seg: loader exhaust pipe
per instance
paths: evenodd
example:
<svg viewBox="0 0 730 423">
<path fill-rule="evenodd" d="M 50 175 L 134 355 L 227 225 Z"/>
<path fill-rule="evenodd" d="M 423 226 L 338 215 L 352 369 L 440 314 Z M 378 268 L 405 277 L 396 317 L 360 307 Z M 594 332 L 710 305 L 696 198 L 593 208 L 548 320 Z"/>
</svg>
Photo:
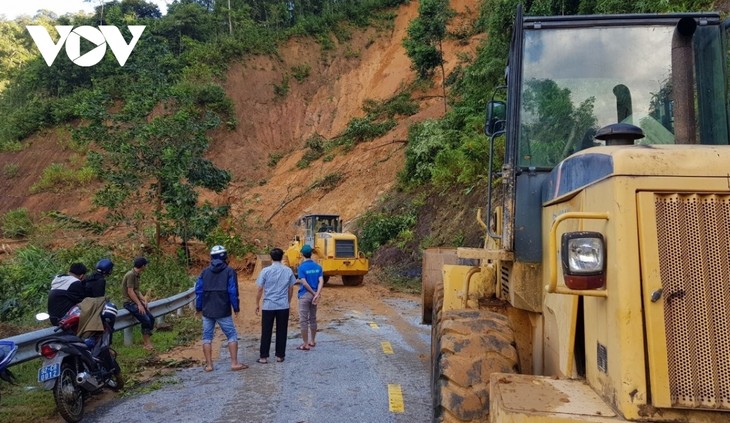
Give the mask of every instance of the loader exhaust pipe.
<svg viewBox="0 0 730 423">
<path fill-rule="evenodd" d="M 677 144 L 696 144 L 696 123 L 694 101 L 694 83 L 692 39 L 697 27 L 697 22 L 693 18 L 685 17 L 680 19 L 673 34 L 671 59 L 672 63 L 672 73 L 671 77 L 673 86 L 672 90 L 674 106 L 675 135 Z"/>
</svg>

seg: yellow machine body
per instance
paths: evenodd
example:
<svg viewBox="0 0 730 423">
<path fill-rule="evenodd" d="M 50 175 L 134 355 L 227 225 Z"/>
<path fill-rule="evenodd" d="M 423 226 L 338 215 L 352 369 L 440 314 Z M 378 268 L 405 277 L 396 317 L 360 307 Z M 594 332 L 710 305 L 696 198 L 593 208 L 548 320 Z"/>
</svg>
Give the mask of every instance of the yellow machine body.
<svg viewBox="0 0 730 423">
<path fill-rule="evenodd" d="M 285 263 L 289 265 L 295 273 L 303 258 L 300 252 L 305 243 L 313 249 L 312 258 L 322 266 L 325 281 L 334 276 L 340 276 L 346 285 L 358 285 L 362 283 L 363 277 L 369 270 L 369 261 L 359 249 L 357 236 L 348 232 L 342 232 L 342 223 L 338 215 L 320 215 L 307 215 L 301 218 L 298 223 L 299 231 L 285 251 Z"/>
<path fill-rule="evenodd" d="M 538 327 L 514 327 L 514 331 L 530 332 L 521 338 L 530 340 L 535 373 L 551 377 L 492 374 L 491 422 L 546 422 L 634 420 L 711 422 L 730 421 L 730 370 L 730 322 L 712 319 L 727 312 L 730 299 L 730 179 L 727 172 L 730 150 L 724 147 L 671 145 L 649 149 L 638 147 L 601 147 L 602 153 L 610 156 L 615 169 L 610 176 L 545 203 L 542 213 L 543 264 L 516 273 L 512 267 L 509 293 L 505 300 L 522 304 Z M 563 232 L 596 231 L 606 238 L 607 271 L 605 289 L 577 291 L 564 286 L 559 241 Z M 493 269 L 506 263 L 495 261 L 483 266 L 443 265 L 443 311 L 478 308 L 478 301 L 498 289 L 497 276 Z M 585 351 L 585 375 L 576 372 L 575 343 L 579 317 L 583 328 Z M 524 399 L 538 397 L 555 399 L 538 406 Z M 532 310 L 536 292 L 541 302 L 541 310 Z M 724 298 L 715 298 L 709 292 L 725 292 Z M 690 325 L 676 322 L 691 319 Z"/>
</svg>

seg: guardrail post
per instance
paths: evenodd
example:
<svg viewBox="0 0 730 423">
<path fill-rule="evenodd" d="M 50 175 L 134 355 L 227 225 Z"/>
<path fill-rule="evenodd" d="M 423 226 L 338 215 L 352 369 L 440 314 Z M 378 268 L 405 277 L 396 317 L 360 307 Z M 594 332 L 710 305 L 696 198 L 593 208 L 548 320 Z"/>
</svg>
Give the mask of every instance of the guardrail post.
<svg viewBox="0 0 730 423">
<path fill-rule="evenodd" d="M 155 322 L 155 326 L 157 326 L 163 324 L 164 324 L 164 315 L 159 315 L 161 316 L 156 317 Z"/>
<path fill-rule="evenodd" d="M 131 346 L 133 343 L 133 334 L 132 330 L 133 326 L 123 329 L 124 346 Z"/>
</svg>

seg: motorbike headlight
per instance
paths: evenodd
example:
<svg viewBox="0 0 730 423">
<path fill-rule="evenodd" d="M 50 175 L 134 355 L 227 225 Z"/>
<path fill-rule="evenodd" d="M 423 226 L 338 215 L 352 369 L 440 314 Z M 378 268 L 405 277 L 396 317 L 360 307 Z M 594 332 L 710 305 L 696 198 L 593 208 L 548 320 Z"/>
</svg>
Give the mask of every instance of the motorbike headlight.
<svg viewBox="0 0 730 423">
<path fill-rule="evenodd" d="M 561 258 L 565 283 L 570 289 L 595 289 L 602 288 L 605 284 L 606 256 L 605 240 L 602 234 L 597 232 L 570 232 L 562 235 Z"/>
</svg>

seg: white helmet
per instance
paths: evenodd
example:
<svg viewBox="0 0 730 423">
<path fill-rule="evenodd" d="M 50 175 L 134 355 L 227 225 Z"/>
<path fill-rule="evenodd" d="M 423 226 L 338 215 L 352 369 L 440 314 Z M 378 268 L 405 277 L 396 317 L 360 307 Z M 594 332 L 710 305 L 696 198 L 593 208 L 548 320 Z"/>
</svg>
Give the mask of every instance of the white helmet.
<svg viewBox="0 0 730 423">
<path fill-rule="evenodd" d="M 212 259 L 218 259 L 225 260 L 227 257 L 227 251 L 224 246 L 220 245 L 217 245 L 211 248 L 210 254 Z"/>
</svg>

